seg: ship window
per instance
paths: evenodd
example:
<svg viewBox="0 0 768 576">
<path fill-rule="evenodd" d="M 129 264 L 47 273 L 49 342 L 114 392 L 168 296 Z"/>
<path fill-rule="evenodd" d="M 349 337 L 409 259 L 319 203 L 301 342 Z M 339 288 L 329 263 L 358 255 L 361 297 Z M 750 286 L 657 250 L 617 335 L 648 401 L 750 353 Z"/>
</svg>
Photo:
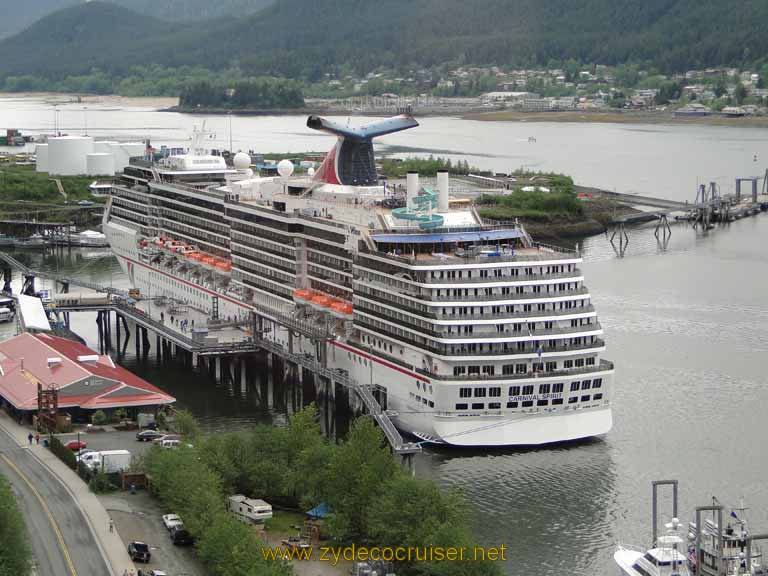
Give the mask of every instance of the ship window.
<svg viewBox="0 0 768 576">
<path fill-rule="evenodd" d="M 578 397 L 573 396 L 575 397 L 571 397 L 568 399 L 568 403 L 571 404 L 575 403 L 578 401 Z"/>
<path fill-rule="evenodd" d="M 492 387 L 488 389 L 488 396 L 493 397 L 500 397 L 501 395 L 501 388 L 499 387 Z"/>
<path fill-rule="evenodd" d="M 509 395 L 512 396 L 516 396 L 520 394 L 520 386 L 510 386 L 509 389 Z"/>
<path fill-rule="evenodd" d="M 563 400 L 562 398 L 552 399 L 552 405 L 561 405 L 563 404 Z"/>
<path fill-rule="evenodd" d="M 472 409 L 476 410 L 480 410 L 484 409 L 484 403 L 473 403 L 472 405 Z"/>
<path fill-rule="evenodd" d="M 455 409 L 458 410 L 464 410 L 468 409 L 468 404 L 464 403 L 459 403 L 455 404 Z"/>
<path fill-rule="evenodd" d="M 467 398 L 471 397 L 472 393 L 472 389 L 468 387 L 463 387 L 459 389 L 459 394 L 460 398 Z"/>
<path fill-rule="evenodd" d="M 586 364 L 591 366 L 594 365 L 595 365 L 595 358 L 593 357 L 590 357 L 586 358 Z"/>
<path fill-rule="evenodd" d="M 570 390 L 571 392 L 578 391 L 580 388 L 580 382 L 578 381 L 576 381 L 571 383 Z"/>
<path fill-rule="evenodd" d="M 549 402 L 548 400 L 538 400 L 537 402 L 537 406 L 547 406 Z"/>
<path fill-rule="evenodd" d="M 590 401 L 590 395 L 584 395 L 579 399 L 583 402 L 587 402 Z"/>
<path fill-rule="evenodd" d="M 474 388 L 474 397 L 486 397 L 486 388 L 482 387 L 477 387 L 479 388 Z"/>
<path fill-rule="evenodd" d="M 426 398 L 422 398 L 422 402 L 425 406 L 426 405 L 428 404 L 428 400 Z"/>
<path fill-rule="evenodd" d="M 488 408 L 492 410 L 501 408 L 501 404 L 497 402 L 493 402 L 488 404 Z"/>
<path fill-rule="evenodd" d="M 596 400 L 601 400 L 603 397 L 604 396 L 600 393 L 596 394 L 594 394 L 593 399 Z"/>
<path fill-rule="evenodd" d="M 505 375 L 512 375 L 514 371 L 514 365 L 509 364 L 511 365 L 503 365 L 502 370 L 502 374 Z"/>
<path fill-rule="evenodd" d="M 533 405 L 533 401 L 523 401 L 522 403 L 522 407 L 532 407 Z"/>
<path fill-rule="evenodd" d="M 602 379 L 600 378 L 596 378 L 598 379 L 594 379 L 593 382 L 592 387 L 595 388 L 601 388 L 602 384 Z"/>
<path fill-rule="evenodd" d="M 567 369 L 573 368 L 573 360 L 565 360 L 564 363 L 564 368 Z"/>
<path fill-rule="evenodd" d="M 528 365 L 520 363 L 522 364 L 516 364 L 515 367 L 515 372 L 519 374 L 523 374 L 527 373 L 527 366 Z"/>
<path fill-rule="evenodd" d="M 416 402 L 420 402 L 422 398 L 421 397 L 420 395 L 416 395 L 415 398 Z"/>
<path fill-rule="evenodd" d="M 551 385 L 549 384 L 543 384 L 539 386 L 539 394 L 548 394 L 550 391 Z"/>
<path fill-rule="evenodd" d="M 591 384 L 591 380 L 585 380 L 582 382 L 581 389 L 582 390 L 587 390 L 590 388 Z"/>
<path fill-rule="evenodd" d="M 434 401 L 431 401 L 431 399 L 428 403 L 429 407 L 434 407 Z"/>
<path fill-rule="evenodd" d="M 507 408 L 511 408 L 510 409 L 519 407 L 518 406 L 518 402 L 507 402 Z"/>
<path fill-rule="evenodd" d="M 522 394 L 524 395 L 528 395 L 533 394 L 534 386 L 532 385 L 527 385 L 522 387 Z"/>
<path fill-rule="evenodd" d="M 557 383 L 552 385 L 552 392 L 555 393 L 562 393 L 563 391 L 564 384 L 562 383 Z"/>
</svg>

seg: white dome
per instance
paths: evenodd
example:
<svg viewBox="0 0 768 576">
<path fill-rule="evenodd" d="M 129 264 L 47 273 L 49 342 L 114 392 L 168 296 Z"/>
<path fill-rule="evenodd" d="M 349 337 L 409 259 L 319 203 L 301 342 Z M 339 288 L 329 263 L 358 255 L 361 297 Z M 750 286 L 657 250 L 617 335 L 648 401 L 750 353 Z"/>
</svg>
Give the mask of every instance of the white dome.
<svg viewBox="0 0 768 576">
<path fill-rule="evenodd" d="M 246 170 L 250 167 L 251 161 L 251 157 L 247 154 L 243 152 L 238 152 L 233 159 L 233 164 L 236 170 Z"/>
<path fill-rule="evenodd" d="M 279 175 L 284 178 L 290 177 L 293 173 L 294 169 L 294 165 L 290 160 L 284 159 L 279 162 L 277 166 L 277 170 Z"/>
<path fill-rule="evenodd" d="M 310 167 L 307 172 L 308 174 L 308 176 L 313 177 L 315 174 L 315 169 L 312 167 Z"/>
</svg>

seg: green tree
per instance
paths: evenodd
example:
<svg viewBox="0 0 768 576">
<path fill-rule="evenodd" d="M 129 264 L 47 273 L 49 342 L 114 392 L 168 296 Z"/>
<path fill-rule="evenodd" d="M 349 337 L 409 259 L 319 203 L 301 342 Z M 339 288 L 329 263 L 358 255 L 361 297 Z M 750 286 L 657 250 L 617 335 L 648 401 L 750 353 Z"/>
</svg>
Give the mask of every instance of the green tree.
<svg viewBox="0 0 768 576">
<path fill-rule="evenodd" d="M 31 564 L 31 551 L 28 543 L 29 537 L 25 526 L 23 517 L 17 503 L 17 499 L 11 488 L 10 484 L 4 476 L 0 475 L 0 544 L 0 576 L 26 576 L 30 574 Z"/>
<path fill-rule="evenodd" d="M 739 82 L 736 87 L 733 95 L 734 99 L 737 104 L 742 104 L 747 97 L 748 93 L 746 88 L 743 83 Z"/>
<path fill-rule="evenodd" d="M 181 410 L 176 413 L 174 420 L 174 430 L 178 433 L 191 439 L 195 438 L 200 434 L 199 424 L 192 414 L 192 413 L 187 410 Z"/>
<path fill-rule="evenodd" d="M 384 483 L 402 472 L 384 444 L 384 438 L 382 433 L 369 418 L 359 418 L 353 424 L 347 439 L 335 452 L 329 469 L 327 501 L 333 511 L 333 515 L 330 522 L 332 534 L 342 540 L 353 540 L 364 539 L 368 532 L 369 513 L 373 504 L 380 494 Z"/>
<path fill-rule="evenodd" d="M 107 417 L 105 413 L 101 410 L 96 410 L 98 411 L 94 412 L 91 419 L 93 424 L 97 426 L 101 426 L 107 423 Z"/>
</svg>

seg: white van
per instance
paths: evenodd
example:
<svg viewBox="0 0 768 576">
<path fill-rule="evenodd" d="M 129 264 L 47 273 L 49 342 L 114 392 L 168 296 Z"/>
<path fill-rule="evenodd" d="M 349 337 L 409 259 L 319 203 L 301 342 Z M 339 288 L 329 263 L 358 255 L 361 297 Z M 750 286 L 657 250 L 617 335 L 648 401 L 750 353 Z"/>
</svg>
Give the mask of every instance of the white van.
<svg viewBox="0 0 768 576">
<path fill-rule="evenodd" d="M 162 440 L 160 444 L 161 448 L 176 448 L 181 445 L 180 444 L 180 440 L 176 439 L 169 439 L 165 440 Z"/>
<path fill-rule="evenodd" d="M 0 322 L 9 322 L 13 320 L 15 315 L 13 311 L 9 308 L 4 307 L 0 309 Z"/>
</svg>

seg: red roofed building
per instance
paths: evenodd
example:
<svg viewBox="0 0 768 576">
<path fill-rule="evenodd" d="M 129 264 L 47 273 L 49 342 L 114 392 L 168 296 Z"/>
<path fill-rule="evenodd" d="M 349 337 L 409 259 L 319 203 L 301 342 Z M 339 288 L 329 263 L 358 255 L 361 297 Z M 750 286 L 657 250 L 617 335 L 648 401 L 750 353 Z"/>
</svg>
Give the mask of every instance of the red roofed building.
<svg viewBox="0 0 768 576">
<path fill-rule="evenodd" d="M 115 364 L 109 356 L 97 354 L 86 346 L 77 342 L 43 333 L 35 334 L 23 333 L 0 343 L 0 403 L 10 407 L 17 413 L 32 412 L 38 410 L 38 382 L 45 388 L 54 387 L 58 389 L 58 405 L 60 411 L 69 412 L 75 419 L 96 410 L 126 409 L 131 416 L 140 408 L 154 408 L 176 402 L 174 398 L 122 367 Z"/>
</svg>

